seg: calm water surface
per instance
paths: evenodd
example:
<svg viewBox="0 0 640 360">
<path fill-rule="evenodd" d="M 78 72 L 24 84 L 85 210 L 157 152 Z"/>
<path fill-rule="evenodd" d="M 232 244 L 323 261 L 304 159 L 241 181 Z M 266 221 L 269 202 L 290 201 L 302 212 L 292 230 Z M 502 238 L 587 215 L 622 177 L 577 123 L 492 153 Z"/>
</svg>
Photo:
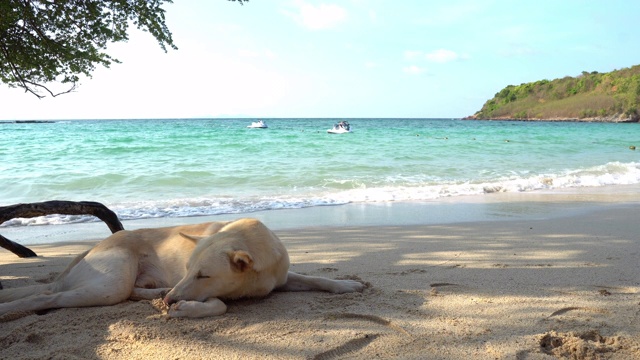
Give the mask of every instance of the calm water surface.
<svg viewBox="0 0 640 360">
<path fill-rule="evenodd" d="M 629 146 L 640 146 L 640 126 L 636 124 L 472 121 L 444 119 L 347 119 L 352 126 L 353 133 L 336 135 L 325 132 L 339 119 L 266 119 L 269 129 L 247 129 L 253 119 L 192 119 L 152 120 L 110 120 L 58 121 L 51 123 L 0 123 L 0 205 L 51 200 L 99 201 L 113 209 L 124 219 L 244 213 L 260 210 L 294 208 L 364 202 L 418 201 L 497 192 L 519 192 L 640 183 L 640 150 L 630 150 Z M 46 218 L 13 220 L 4 226 L 89 221 L 85 216 L 51 216 Z"/>
</svg>

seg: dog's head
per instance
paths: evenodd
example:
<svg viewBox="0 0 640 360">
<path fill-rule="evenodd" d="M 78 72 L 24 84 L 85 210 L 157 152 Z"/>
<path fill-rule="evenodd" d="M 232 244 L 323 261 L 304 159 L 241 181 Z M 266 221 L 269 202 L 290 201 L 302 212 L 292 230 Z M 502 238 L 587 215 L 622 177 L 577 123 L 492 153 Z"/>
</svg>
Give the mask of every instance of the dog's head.
<svg viewBox="0 0 640 360">
<path fill-rule="evenodd" d="M 273 265 L 265 266 L 264 261 L 265 256 L 264 252 L 255 256 L 251 254 L 259 249 L 252 249 L 245 244 L 236 242 L 237 234 L 228 234 L 223 231 L 207 237 L 184 236 L 198 243 L 187 264 L 187 273 L 179 283 L 166 295 L 164 301 L 168 306 L 181 300 L 202 301 L 215 297 L 220 298 L 233 298 L 259 296 L 263 296 L 269 293 L 276 285 L 278 276 L 274 272 Z M 275 253 L 271 257 L 273 261 L 279 261 L 280 255 Z"/>
</svg>

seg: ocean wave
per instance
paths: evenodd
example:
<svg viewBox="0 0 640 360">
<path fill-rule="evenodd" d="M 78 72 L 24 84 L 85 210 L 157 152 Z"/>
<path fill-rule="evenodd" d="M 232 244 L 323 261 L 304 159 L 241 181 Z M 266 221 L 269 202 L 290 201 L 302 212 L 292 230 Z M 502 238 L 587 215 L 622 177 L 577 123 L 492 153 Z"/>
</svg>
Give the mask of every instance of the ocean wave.
<svg viewBox="0 0 640 360">
<path fill-rule="evenodd" d="M 508 192 L 524 192 L 584 187 L 640 184 L 640 163 L 634 162 L 628 163 L 612 162 L 604 165 L 575 170 L 569 170 L 556 174 L 535 174 L 528 176 L 512 175 L 486 181 L 455 181 L 422 183 L 402 181 L 400 185 L 393 181 L 389 181 L 384 184 L 366 185 L 359 181 L 356 187 L 331 189 L 325 188 L 308 190 L 305 194 L 297 193 L 294 197 L 287 191 L 271 196 L 251 196 L 244 198 L 206 198 L 163 200 L 113 204 L 105 204 L 115 211 L 121 220 L 130 220 L 150 218 L 181 217 L 250 213 L 264 210 L 295 209 L 319 206 L 330 206 L 350 203 L 418 201 L 436 200 L 440 198 Z M 100 221 L 92 216 L 68 215 L 51 215 L 37 218 L 18 218 L 7 221 L 1 227 L 63 224 Z"/>
</svg>

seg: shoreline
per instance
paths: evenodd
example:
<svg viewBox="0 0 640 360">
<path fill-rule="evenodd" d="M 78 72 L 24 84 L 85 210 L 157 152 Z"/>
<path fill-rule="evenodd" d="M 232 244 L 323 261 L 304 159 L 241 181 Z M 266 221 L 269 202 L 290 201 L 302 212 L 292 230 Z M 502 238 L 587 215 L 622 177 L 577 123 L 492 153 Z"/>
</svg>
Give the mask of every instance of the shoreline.
<svg viewBox="0 0 640 360">
<path fill-rule="evenodd" d="M 530 117 L 532 118 L 520 118 L 507 116 L 503 117 L 480 118 L 473 115 L 461 118 L 461 120 L 474 121 L 509 121 L 532 122 L 572 122 L 595 123 L 638 123 L 639 119 L 630 118 L 626 118 L 618 116 L 606 117 L 572 117 L 538 118 Z"/>
<path fill-rule="evenodd" d="M 491 221 L 526 219 L 531 220 L 566 216 L 598 210 L 601 206 L 616 207 L 631 207 L 640 203 L 640 184 L 586 188 L 573 188 L 548 191 L 537 191 L 517 193 L 497 193 L 443 198 L 430 201 L 404 202 L 354 203 L 341 205 L 319 206 L 296 209 L 269 210 L 237 214 L 225 214 L 205 216 L 152 218 L 131 220 L 122 220 L 124 228 L 128 230 L 153 227 L 171 226 L 212 221 L 224 221 L 247 217 L 255 217 L 274 230 L 298 229 L 318 227 L 431 225 Z M 101 240 L 111 234 L 103 221 L 91 222 L 68 224 L 0 227 L 0 234 L 25 246 L 66 242 L 89 241 Z"/>
</svg>

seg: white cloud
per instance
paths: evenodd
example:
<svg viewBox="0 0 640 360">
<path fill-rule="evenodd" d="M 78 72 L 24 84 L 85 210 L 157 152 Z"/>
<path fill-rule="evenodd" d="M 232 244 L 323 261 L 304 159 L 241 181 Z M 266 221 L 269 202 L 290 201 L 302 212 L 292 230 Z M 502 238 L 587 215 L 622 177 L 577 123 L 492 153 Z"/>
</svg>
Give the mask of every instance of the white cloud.
<svg viewBox="0 0 640 360">
<path fill-rule="evenodd" d="M 250 58 L 257 58 L 261 55 L 257 52 L 252 50 L 243 49 L 239 49 L 238 51 L 238 55 L 241 57 Z"/>
<path fill-rule="evenodd" d="M 343 8 L 334 4 L 321 4 L 317 6 L 310 4 L 300 0 L 296 0 L 291 4 L 296 8 L 295 12 L 288 11 L 284 11 L 285 14 L 291 17 L 299 24 L 309 29 L 316 30 L 328 29 L 336 26 L 346 20 L 347 16 L 347 11 Z"/>
<path fill-rule="evenodd" d="M 426 59 L 433 62 L 441 63 L 445 63 L 457 60 L 462 57 L 455 52 L 450 50 L 443 49 L 439 49 L 425 55 Z"/>
<path fill-rule="evenodd" d="M 421 74 L 425 72 L 425 69 L 417 66 L 415 65 L 411 65 L 403 68 L 403 72 L 413 75 L 417 75 Z"/>
<path fill-rule="evenodd" d="M 275 53 L 268 49 L 260 51 L 244 49 L 239 49 L 238 52 L 239 57 L 248 58 L 261 59 L 259 58 L 268 59 L 275 59 L 278 57 Z"/>
<path fill-rule="evenodd" d="M 282 73 L 270 66 L 272 62 L 264 61 L 265 57 L 276 56 L 267 50 L 251 51 L 239 51 L 240 56 L 230 56 L 226 54 L 219 54 L 204 47 L 193 47 L 184 45 L 180 51 L 159 55 L 145 53 L 138 57 L 121 57 L 126 61 L 109 69 L 97 67 L 92 79 L 85 79 L 76 92 L 58 97 L 39 100 L 16 89 L 0 89 L 0 97 L 4 105 L 6 101 L 22 105 L 3 110 L 0 114 L 0 119 L 80 119 L 103 118 L 157 118 L 212 117 L 225 115 L 238 116 L 266 113 L 270 109 L 291 101 L 291 88 L 299 88 L 299 83 L 305 83 L 306 79 L 288 72 Z M 134 86 L 123 86 L 123 84 L 134 84 Z M 135 42 L 135 46 L 144 47 Z"/>
</svg>

